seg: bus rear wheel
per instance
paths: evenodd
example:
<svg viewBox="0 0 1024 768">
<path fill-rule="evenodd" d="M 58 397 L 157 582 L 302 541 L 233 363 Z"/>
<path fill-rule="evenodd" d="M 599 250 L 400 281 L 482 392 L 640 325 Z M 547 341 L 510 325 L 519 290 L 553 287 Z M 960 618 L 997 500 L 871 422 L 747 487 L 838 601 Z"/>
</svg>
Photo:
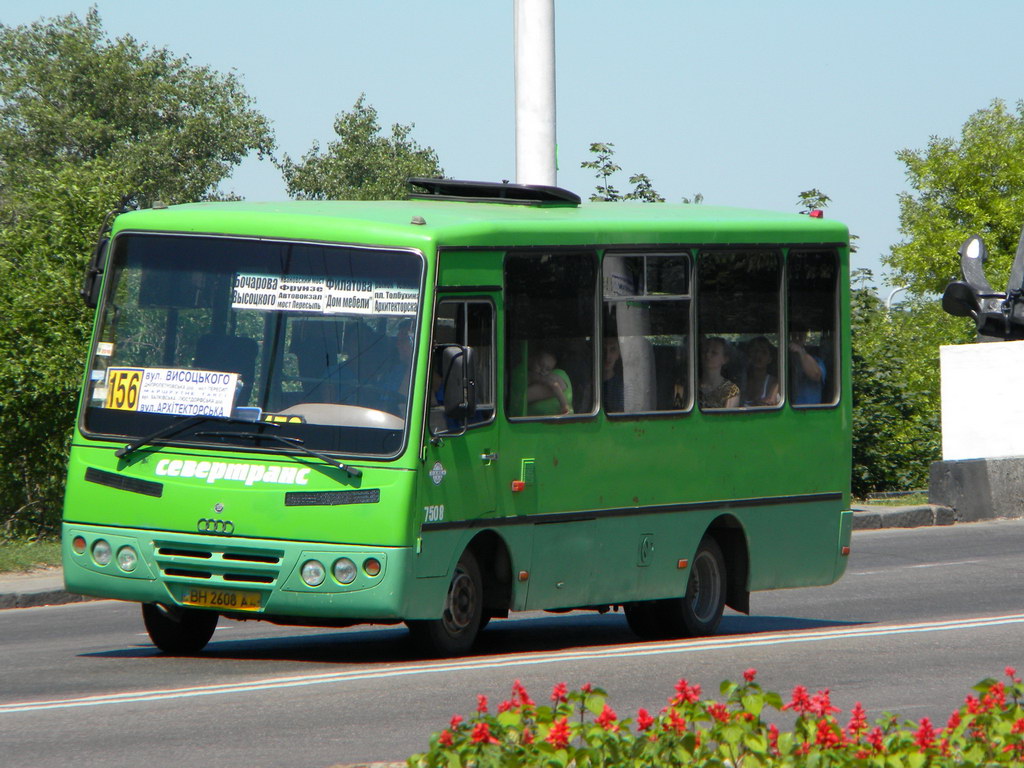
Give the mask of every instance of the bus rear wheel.
<svg viewBox="0 0 1024 768">
<path fill-rule="evenodd" d="M 460 559 L 453 573 L 441 618 L 432 620 L 411 620 L 407 622 L 412 637 L 421 650 L 435 656 L 455 656 L 467 653 L 472 647 L 483 624 L 484 589 L 480 570 L 475 557 L 470 551 L 466 551 Z"/>
<path fill-rule="evenodd" d="M 191 655 L 199 652 L 207 645 L 215 630 L 220 615 L 214 612 L 192 609 L 170 608 L 157 604 L 142 604 L 142 611 L 145 628 L 155 646 L 165 653 L 175 655 Z"/>
<path fill-rule="evenodd" d="M 684 597 L 627 604 L 625 610 L 627 621 L 634 633 L 645 639 L 663 639 L 712 635 L 716 631 L 724 610 L 726 595 L 726 569 L 721 549 L 714 537 L 706 536 L 700 543 L 691 565 Z"/>
</svg>

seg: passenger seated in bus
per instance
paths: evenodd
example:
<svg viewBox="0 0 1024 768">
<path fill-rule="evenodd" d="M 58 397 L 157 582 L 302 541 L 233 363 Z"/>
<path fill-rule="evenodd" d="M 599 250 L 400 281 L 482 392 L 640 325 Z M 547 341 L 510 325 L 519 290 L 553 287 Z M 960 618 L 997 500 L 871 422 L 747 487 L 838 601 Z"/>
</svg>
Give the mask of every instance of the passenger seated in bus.
<svg viewBox="0 0 1024 768">
<path fill-rule="evenodd" d="M 531 355 L 528 359 L 526 389 L 527 416 L 565 415 L 572 413 L 572 386 L 568 375 L 557 367 L 557 359 L 553 353 L 542 350 Z"/>
<path fill-rule="evenodd" d="M 602 402 L 606 412 L 622 412 L 624 408 L 624 385 L 621 352 L 617 336 L 604 337 L 603 346 L 602 393 Z"/>
<path fill-rule="evenodd" d="M 740 390 L 736 384 L 723 376 L 722 369 L 731 359 L 731 352 L 725 339 L 720 337 L 707 337 L 702 347 L 700 380 L 698 391 L 698 398 L 701 408 L 709 409 L 718 408 L 732 408 L 738 406 L 740 401 Z"/>
<path fill-rule="evenodd" d="M 822 400 L 823 387 L 825 379 L 825 364 L 816 356 L 811 354 L 806 347 L 808 332 L 805 328 L 790 331 L 789 351 L 790 391 L 793 404 L 820 404 Z"/>
<path fill-rule="evenodd" d="M 765 336 L 757 336 L 747 344 L 747 364 L 742 401 L 744 406 L 773 406 L 779 403 L 779 383 L 776 364 L 776 348 Z"/>
</svg>

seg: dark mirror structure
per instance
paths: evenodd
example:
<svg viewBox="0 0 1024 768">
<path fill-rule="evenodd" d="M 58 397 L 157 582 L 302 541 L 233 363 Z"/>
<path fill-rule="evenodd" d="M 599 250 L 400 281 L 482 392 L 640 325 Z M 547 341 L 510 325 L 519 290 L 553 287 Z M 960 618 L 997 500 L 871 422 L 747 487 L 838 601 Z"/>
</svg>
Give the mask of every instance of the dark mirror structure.
<svg viewBox="0 0 1024 768">
<path fill-rule="evenodd" d="M 984 273 L 984 266 L 988 253 L 982 238 L 975 234 L 964 241 L 959 250 L 962 280 L 951 281 L 945 289 L 942 300 L 943 310 L 954 316 L 971 317 L 975 322 L 979 335 L 1006 340 L 1024 340 L 1024 232 L 1022 232 L 1005 293 L 995 290 L 989 283 Z"/>
</svg>

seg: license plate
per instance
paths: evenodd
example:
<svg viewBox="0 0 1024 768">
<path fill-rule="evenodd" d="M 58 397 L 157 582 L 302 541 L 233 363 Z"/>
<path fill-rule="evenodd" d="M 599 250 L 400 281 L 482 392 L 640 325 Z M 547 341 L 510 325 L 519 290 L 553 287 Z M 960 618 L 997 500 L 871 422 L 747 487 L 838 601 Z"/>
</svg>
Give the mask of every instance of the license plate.
<svg viewBox="0 0 1024 768">
<path fill-rule="evenodd" d="M 259 611 L 261 607 L 261 593 L 257 592 L 199 588 L 186 588 L 183 592 L 181 602 L 185 605 L 226 610 L 251 611 Z"/>
</svg>

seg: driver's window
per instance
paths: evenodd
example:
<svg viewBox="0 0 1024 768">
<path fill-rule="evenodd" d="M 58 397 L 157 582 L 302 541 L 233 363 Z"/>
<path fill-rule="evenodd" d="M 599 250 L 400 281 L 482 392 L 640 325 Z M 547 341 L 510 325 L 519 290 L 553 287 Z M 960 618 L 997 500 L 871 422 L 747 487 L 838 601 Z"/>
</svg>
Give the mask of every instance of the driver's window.
<svg viewBox="0 0 1024 768">
<path fill-rule="evenodd" d="M 435 433 L 459 430 L 462 425 L 446 417 L 443 410 L 444 393 L 440 368 L 440 355 L 435 352 L 446 345 L 455 344 L 472 347 L 474 351 L 477 406 L 476 411 L 468 418 L 466 426 L 470 427 L 489 422 L 494 419 L 495 366 L 494 359 L 494 310 L 491 302 L 481 299 L 442 301 L 437 307 L 434 325 L 434 351 L 431 362 L 431 382 L 429 398 L 431 432 Z"/>
</svg>

